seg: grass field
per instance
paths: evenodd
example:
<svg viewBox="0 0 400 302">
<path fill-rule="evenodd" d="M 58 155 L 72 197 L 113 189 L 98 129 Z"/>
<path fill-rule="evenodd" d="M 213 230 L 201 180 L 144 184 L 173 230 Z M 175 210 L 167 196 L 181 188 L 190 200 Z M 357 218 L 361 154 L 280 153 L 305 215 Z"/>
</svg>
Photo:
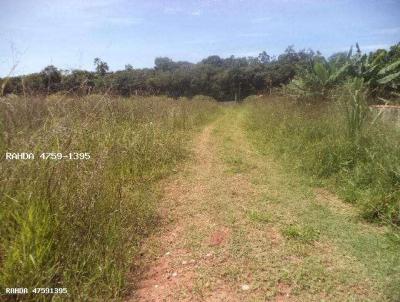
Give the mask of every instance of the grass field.
<svg viewBox="0 0 400 302">
<path fill-rule="evenodd" d="M 122 99 L 103 96 L 92 96 L 81 98 L 65 98 L 57 95 L 44 98 L 32 98 L 12 97 L 0 99 L 0 152 L 33 152 L 36 156 L 35 160 L 7 160 L 2 156 L 0 163 L 0 237 L 0 257 L 1 261 L 0 280 L 1 287 L 38 287 L 67 288 L 73 301 L 101 298 L 105 300 L 121 296 L 125 285 L 126 276 L 141 239 L 151 231 L 156 219 L 154 209 L 157 204 L 157 180 L 173 171 L 176 164 L 187 155 L 187 144 L 196 129 L 214 117 L 218 110 L 216 103 L 198 98 L 194 101 L 182 100 L 177 101 L 160 97 Z M 38 158 L 41 152 L 77 152 L 90 153 L 90 160 L 45 160 Z M 21 299 L 37 300 L 38 296 L 21 296 Z M 42 300 L 51 298 L 41 295 Z"/>
<path fill-rule="evenodd" d="M 318 188 L 300 171 L 296 171 L 269 152 L 272 146 L 264 141 L 249 125 L 255 112 L 251 111 L 253 104 L 232 106 L 225 106 L 221 115 L 198 136 L 193 145 L 194 155 L 178 172 L 167 180 L 161 202 L 161 227 L 147 240 L 142 250 L 144 256 L 140 265 L 143 269 L 137 275 L 138 285 L 130 301 L 398 301 L 400 273 L 399 243 L 392 228 L 368 223 L 358 215 L 358 208 L 347 204 L 325 189 Z"/>
<path fill-rule="evenodd" d="M 326 186 L 333 190 L 344 200 L 358 205 L 362 210 L 362 215 L 368 220 L 396 225 L 400 224 L 400 130 L 393 124 L 383 123 L 371 113 L 366 111 L 364 115 L 353 108 L 349 109 L 339 102 L 327 104 L 311 105 L 295 103 L 283 98 L 249 101 L 247 105 L 250 111 L 249 126 L 263 150 L 278 157 L 292 169 L 299 170 L 305 175 L 310 176 L 316 185 Z"/>
<path fill-rule="evenodd" d="M 229 103 L 221 105 L 205 97 L 174 100 L 162 97 L 122 98 L 94 95 L 82 98 L 65 98 L 59 95 L 42 98 L 7 97 L 1 99 L 1 152 L 35 152 L 36 160 L 7 160 L 3 157 L 0 163 L 0 236 L 0 283 L 2 287 L 39 287 L 68 288 L 69 295 L 19 295 L 19 300 L 90 301 L 376 301 L 398 301 L 400 289 L 399 196 L 399 131 L 366 115 L 362 126 L 351 132 L 343 108 L 334 104 L 315 106 L 290 102 L 283 98 L 253 98 L 242 104 Z M 90 152 L 90 160 L 42 159 L 38 157 L 41 152 Z"/>
</svg>

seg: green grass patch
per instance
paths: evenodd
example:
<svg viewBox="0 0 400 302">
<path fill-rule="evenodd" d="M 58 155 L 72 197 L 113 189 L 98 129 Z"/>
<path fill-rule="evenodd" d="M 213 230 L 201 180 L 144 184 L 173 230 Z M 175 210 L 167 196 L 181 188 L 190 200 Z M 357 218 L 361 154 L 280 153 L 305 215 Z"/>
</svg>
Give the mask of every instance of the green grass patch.
<svg viewBox="0 0 400 302">
<path fill-rule="evenodd" d="M 263 212 L 255 210 L 250 210 L 247 215 L 250 220 L 254 222 L 261 223 L 266 223 L 271 222 L 271 215 L 265 212 Z"/>
<path fill-rule="evenodd" d="M 290 239 L 293 239 L 298 240 L 305 243 L 310 243 L 318 239 L 319 235 L 319 231 L 310 226 L 290 225 L 282 229 L 282 234 L 286 237 Z"/>
<path fill-rule="evenodd" d="M 346 125 L 346 115 L 336 104 L 326 105 L 309 105 L 292 103 L 284 99 L 247 102 L 248 115 L 247 126 L 255 142 L 260 149 L 277 157 L 291 169 L 299 171 L 305 175 L 310 176 L 314 185 L 323 185 L 335 190 L 341 198 L 358 205 L 362 212 L 363 217 L 369 220 L 382 221 L 391 224 L 400 224 L 400 131 L 392 125 L 374 121 L 372 116 L 367 116 L 363 126 L 356 134 L 350 135 Z"/>
<path fill-rule="evenodd" d="M 361 277 L 371 280 L 375 291 L 383 294 L 382 300 L 398 301 L 400 289 L 400 265 L 398 232 L 399 190 L 394 172 L 400 161 L 399 147 L 400 137 L 399 131 L 389 125 L 379 123 L 371 124 L 371 120 L 367 120 L 356 140 L 352 140 L 346 132 L 342 114 L 337 107 L 324 105 L 313 107 L 291 103 L 284 99 L 247 102 L 242 110 L 246 113 L 245 120 L 249 137 L 261 154 L 274 158 L 282 165 L 282 173 L 286 180 L 278 185 L 284 198 L 274 205 L 278 207 L 275 212 L 285 213 L 296 218 L 281 221 L 281 232 L 291 242 L 308 243 L 297 246 L 302 247 L 314 247 L 310 243 L 317 241 L 329 247 L 335 257 L 347 254 L 352 268 L 357 268 Z M 313 196 L 312 186 L 326 186 L 347 201 L 352 203 L 356 207 L 342 206 L 340 200 L 329 201 Z M 338 271 L 337 277 L 342 277 L 349 281 L 353 278 L 352 273 Z M 361 216 L 356 215 L 360 212 L 366 219 L 379 223 L 379 225 L 366 223 Z M 315 269 L 311 266 L 307 268 L 307 274 Z"/>
</svg>

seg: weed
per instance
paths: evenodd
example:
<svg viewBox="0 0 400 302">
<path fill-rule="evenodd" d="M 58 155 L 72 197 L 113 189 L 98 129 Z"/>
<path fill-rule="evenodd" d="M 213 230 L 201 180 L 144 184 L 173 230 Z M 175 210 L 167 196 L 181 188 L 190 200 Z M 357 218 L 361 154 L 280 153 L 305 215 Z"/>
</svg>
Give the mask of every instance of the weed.
<svg viewBox="0 0 400 302">
<path fill-rule="evenodd" d="M 254 210 L 252 210 L 248 212 L 248 216 L 250 220 L 255 222 L 262 223 L 267 223 L 271 221 L 271 216 L 267 213 Z"/>
<path fill-rule="evenodd" d="M 316 230 L 311 227 L 307 226 L 294 225 L 290 225 L 282 229 L 282 234 L 288 238 L 290 238 L 298 240 L 302 242 L 309 243 L 310 243 L 318 239 L 319 235 L 319 231 Z"/>
<path fill-rule="evenodd" d="M 390 224 L 400 224 L 399 188 L 400 180 L 400 152 L 400 132 L 391 125 L 378 122 L 373 123 L 365 104 L 361 84 L 356 82 L 350 90 L 349 94 L 352 99 L 347 102 L 347 110 L 343 110 L 335 104 L 309 106 L 294 103 L 284 99 L 251 101 L 247 102 L 249 115 L 248 119 L 248 130 L 252 132 L 261 149 L 271 153 L 281 158 L 283 163 L 310 176 L 321 185 L 327 185 L 337 191 L 341 197 L 359 205 L 363 216 L 369 220 L 384 221 Z"/>
<path fill-rule="evenodd" d="M 177 162 L 186 156 L 186 144 L 191 133 L 199 126 L 212 118 L 216 103 L 200 100 L 193 102 L 186 100 L 176 101 L 162 97 L 128 99 L 93 96 L 76 99 L 53 96 L 46 98 L 1 98 L 0 103 L 0 121 L 1 129 L 0 150 L 10 152 L 36 152 L 36 160 L 18 161 L 0 159 L 0 233 L 2 240 L 0 244 L 0 284 L 5 287 L 67 287 L 70 299 L 76 301 L 103 299 L 113 299 L 123 294 L 126 276 L 141 239 L 150 232 L 156 221 L 154 210 L 156 203 L 155 182 L 171 171 Z M 91 160 L 43 160 L 38 157 L 41 152 L 90 152 Z M 35 299 L 27 295 L 24 299 Z M 51 295 L 44 299 L 53 299 Z"/>
</svg>

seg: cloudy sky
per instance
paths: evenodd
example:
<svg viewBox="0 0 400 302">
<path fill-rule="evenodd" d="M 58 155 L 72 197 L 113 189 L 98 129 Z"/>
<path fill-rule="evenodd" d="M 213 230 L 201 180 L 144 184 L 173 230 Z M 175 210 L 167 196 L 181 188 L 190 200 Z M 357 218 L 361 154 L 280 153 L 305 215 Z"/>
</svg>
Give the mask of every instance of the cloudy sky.
<svg viewBox="0 0 400 302">
<path fill-rule="evenodd" d="M 125 64 L 131 64 L 135 67 L 152 67 L 156 56 L 167 56 L 177 60 L 184 60 L 196 62 L 209 55 L 216 54 L 222 56 L 247 56 L 256 55 L 263 50 L 272 55 L 281 53 L 289 45 L 294 45 L 296 49 L 309 48 L 321 51 L 325 56 L 348 48 L 357 41 L 364 51 L 387 47 L 400 41 L 400 0 L 394 0 L 256 0 L 180 0 L 140 0 L 0 0 L 0 76 L 6 75 L 14 64 L 18 63 L 14 75 L 39 71 L 45 66 L 51 64 L 63 69 L 80 68 L 93 70 L 93 57 L 99 57 L 108 62 L 112 70 L 123 69 Z"/>
</svg>

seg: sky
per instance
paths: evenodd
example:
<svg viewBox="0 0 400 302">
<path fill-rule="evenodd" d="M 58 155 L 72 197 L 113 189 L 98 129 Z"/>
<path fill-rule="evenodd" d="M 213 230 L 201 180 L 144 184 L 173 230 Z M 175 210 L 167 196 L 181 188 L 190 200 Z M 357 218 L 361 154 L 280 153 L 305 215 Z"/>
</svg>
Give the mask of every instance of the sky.
<svg viewBox="0 0 400 302">
<path fill-rule="evenodd" d="M 205 0 L 172 0 L 166 1 L 152 0 L 0 0 L 0 77 L 7 75 L 15 64 L 14 75 L 36 72 L 51 64 L 62 69 L 81 69 L 94 70 L 93 59 L 99 57 L 108 63 L 111 70 L 123 69 L 126 64 L 131 64 L 134 68 L 153 67 L 155 57 L 166 56 L 176 60 L 196 62 L 210 55 L 229 56 L 256 56 L 264 50 L 271 55 L 277 55 L 283 52 L 288 45 L 294 45 L 296 49 L 309 49 L 318 50 L 327 56 L 340 51 L 346 51 L 358 41 L 362 50 L 366 52 L 380 48 L 386 48 L 400 41 L 400 0 Z"/>
</svg>

